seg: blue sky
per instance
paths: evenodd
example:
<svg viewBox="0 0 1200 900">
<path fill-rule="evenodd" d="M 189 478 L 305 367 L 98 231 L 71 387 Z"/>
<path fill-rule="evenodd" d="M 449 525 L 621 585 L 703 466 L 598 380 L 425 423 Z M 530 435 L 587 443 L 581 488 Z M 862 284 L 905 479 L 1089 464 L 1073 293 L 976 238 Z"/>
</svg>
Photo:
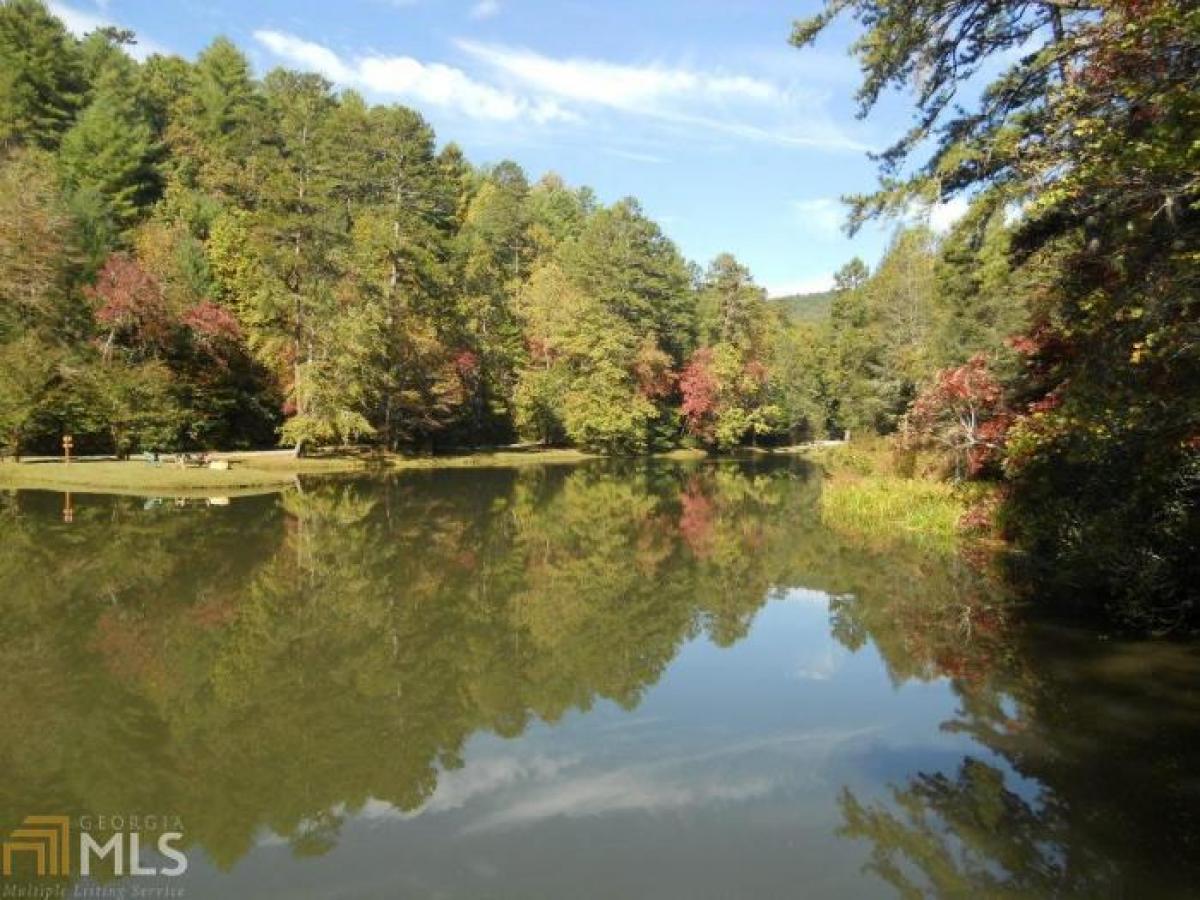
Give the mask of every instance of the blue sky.
<svg viewBox="0 0 1200 900">
<path fill-rule="evenodd" d="M 865 123 L 854 118 L 857 67 L 846 51 L 854 35 L 842 24 L 802 52 L 787 45 L 791 21 L 820 7 L 817 0 L 372 0 L 76 0 L 49 4 L 78 33 L 108 22 L 134 29 L 140 38 L 139 54 L 165 50 L 192 58 L 216 36 L 227 35 L 245 50 L 260 74 L 277 65 L 320 72 L 340 86 L 354 88 L 376 103 L 402 103 L 420 110 L 436 128 L 440 142 L 457 141 L 476 164 L 514 158 L 534 178 L 552 169 L 574 184 L 590 184 L 606 203 L 633 194 L 689 257 L 703 264 L 723 250 L 735 253 L 774 294 L 825 288 L 833 271 L 855 254 L 873 264 L 887 241 L 887 227 L 869 228 L 852 240 L 842 235 L 839 195 L 871 188 L 875 171 L 865 152 L 889 144 L 909 120 L 904 98 L 891 98 Z M 933 211 L 935 226 L 954 216 L 958 206 Z"/>
</svg>

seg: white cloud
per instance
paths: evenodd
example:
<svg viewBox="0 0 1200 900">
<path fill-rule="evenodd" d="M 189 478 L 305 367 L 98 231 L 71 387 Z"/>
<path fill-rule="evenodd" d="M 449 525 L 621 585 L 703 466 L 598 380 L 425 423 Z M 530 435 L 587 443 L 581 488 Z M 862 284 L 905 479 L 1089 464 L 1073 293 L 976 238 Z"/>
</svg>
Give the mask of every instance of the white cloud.
<svg viewBox="0 0 1200 900">
<path fill-rule="evenodd" d="M 77 37 L 81 37 L 89 32 L 112 24 L 110 20 L 95 12 L 80 10 L 52 0 L 48 5 L 50 12 L 62 21 L 66 28 Z"/>
<path fill-rule="evenodd" d="M 51 13 L 62 21 L 67 30 L 74 35 L 81 38 L 90 32 L 106 27 L 120 27 L 118 23 L 103 14 L 87 10 L 82 10 L 54 0 L 50 0 L 47 6 Z M 126 48 L 130 56 L 140 61 L 154 54 L 166 54 L 170 52 L 165 46 L 138 34 L 136 44 Z M 107 3 L 100 3 L 101 9 L 107 9 Z"/>
<path fill-rule="evenodd" d="M 897 216 L 901 222 L 907 224 L 925 224 L 937 234 L 942 234 L 949 230 L 968 210 L 970 201 L 964 197 L 954 197 L 947 201 L 931 203 L 919 201 L 912 202 Z"/>
<path fill-rule="evenodd" d="M 828 681 L 843 665 L 847 652 L 844 648 L 831 641 L 830 645 L 799 659 L 791 674 L 796 680 L 815 681 Z"/>
<path fill-rule="evenodd" d="M 470 15 L 471 19 L 481 20 L 490 18 L 496 16 L 501 11 L 501 6 L 498 0 L 480 0 L 471 8 Z"/>
<path fill-rule="evenodd" d="M 929 209 L 928 214 L 930 227 L 937 233 L 943 233 L 947 231 L 967 212 L 969 202 L 966 198 L 959 196 L 945 202 L 935 204 Z"/>
<path fill-rule="evenodd" d="M 627 811 L 662 812 L 696 806 L 743 801 L 767 795 L 773 786 L 769 778 L 751 777 L 736 780 L 723 776 L 706 779 L 696 777 L 671 779 L 656 771 L 632 768 L 567 778 L 542 788 L 534 788 L 500 810 L 482 817 L 464 829 L 467 833 L 528 824 L 558 817 L 575 818 Z"/>
<path fill-rule="evenodd" d="M 823 96 L 802 89 L 784 91 L 771 82 L 748 75 L 659 65 L 629 65 L 575 58 L 556 59 L 531 51 L 464 40 L 455 42 L 461 51 L 493 71 L 496 81 L 484 81 L 462 69 L 447 64 L 422 61 L 408 56 L 363 55 L 352 58 L 336 53 L 328 47 L 281 31 L 259 30 L 254 38 L 282 60 L 323 74 L 341 84 L 451 109 L 476 119 L 497 122 L 581 122 L 583 107 L 651 117 L 665 124 L 694 132 L 698 129 L 752 141 L 838 150 L 864 150 L 867 146 L 847 136 L 825 112 Z"/>
<path fill-rule="evenodd" d="M 884 232 L 897 223 L 909 225 L 924 224 L 938 234 L 944 234 L 968 211 L 969 199 L 962 197 L 955 197 L 945 202 L 931 203 L 913 202 L 894 218 L 879 219 L 873 226 Z M 848 214 L 848 209 L 840 199 L 832 197 L 819 197 L 794 202 L 793 207 L 799 217 L 801 227 L 812 236 L 831 238 L 840 235 Z"/>
<path fill-rule="evenodd" d="M 537 753 L 525 759 L 511 756 L 482 757 L 459 769 L 440 771 L 434 793 L 417 810 L 402 810 L 390 803 L 376 799 L 368 800 L 361 812 L 364 817 L 374 819 L 409 819 L 428 814 L 442 813 L 463 808 L 470 803 L 484 801 L 512 787 L 547 782 L 581 761 L 577 756 L 550 756 Z"/>
<path fill-rule="evenodd" d="M 557 59 L 526 50 L 462 40 L 456 42 L 460 49 L 511 77 L 542 92 L 566 99 L 609 106 L 629 111 L 653 111 L 667 100 L 683 96 L 768 101 L 779 99 L 777 89 L 770 83 L 746 76 L 698 73 L 690 70 L 653 65 L 637 66 L 574 58 Z"/>
<path fill-rule="evenodd" d="M 551 99 L 530 99 L 475 80 L 460 69 L 439 63 L 425 63 L 408 56 L 364 56 L 349 62 L 325 46 L 282 32 L 259 30 L 254 33 L 254 38 L 274 54 L 290 63 L 319 73 L 340 84 L 362 88 L 377 94 L 397 96 L 455 111 L 472 118 L 505 122 L 526 119 L 539 123 L 574 120 L 578 118 Z"/>
<path fill-rule="evenodd" d="M 846 207 L 837 197 L 818 197 L 794 202 L 794 207 L 799 217 L 801 225 L 809 233 L 823 237 L 835 237 L 839 235 L 846 217 Z"/>
<path fill-rule="evenodd" d="M 574 104 L 589 105 L 657 119 L 675 125 L 708 130 L 748 140 L 840 150 L 863 150 L 869 147 L 847 136 L 824 112 L 824 96 L 807 90 L 785 91 L 773 82 L 748 75 L 718 71 L 704 72 L 682 67 L 656 64 L 634 65 L 579 58 L 555 58 L 529 50 L 459 39 L 459 49 L 496 71 L 501 77 L 532 91 Z M 742 118 L 732 118 L 731 108 Z"/>
<path fill-rule="evenodd" d="M 341 61 L 337 54 L 322 45 L 307 41 L 290 34 L 266 30 L 254 31 L 254 37 L 274 54 L 294 64 L 317 72 L 336 82 L 348 83 L 356 80 L 355 73 Z"/>
</svg>

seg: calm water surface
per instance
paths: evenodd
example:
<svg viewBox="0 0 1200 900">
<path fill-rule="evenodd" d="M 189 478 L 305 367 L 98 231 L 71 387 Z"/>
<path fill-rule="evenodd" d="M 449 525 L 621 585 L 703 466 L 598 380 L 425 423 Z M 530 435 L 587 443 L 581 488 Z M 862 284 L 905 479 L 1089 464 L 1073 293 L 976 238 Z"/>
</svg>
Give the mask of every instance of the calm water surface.
<svg viewBox="0 0 1200 900">
<path fill-rule="evenodd" d="M 179 818 L 190 865 L 184 877 L 60 882 L 66 896 L 113 896 L 159 886 L 192 898 L 512 897 L 665 898 L 968 896 L 1187 897 L 1200 892 L 1200 654 L 1194 646 L 1123 642 L 1028 621 L 971 562 L 863 546 L 820 525 L 820 475 L 803 466 L 718 463 L 429 472 L 384 479 L 307 481 L 302 490 L 217 503 L 73 495 L 68 523 L 62 494 L 0 494 L 0 646 L 5 704 L 0 736 L 0 827 L 6 835 L 28 814 Z"/>
</svg>

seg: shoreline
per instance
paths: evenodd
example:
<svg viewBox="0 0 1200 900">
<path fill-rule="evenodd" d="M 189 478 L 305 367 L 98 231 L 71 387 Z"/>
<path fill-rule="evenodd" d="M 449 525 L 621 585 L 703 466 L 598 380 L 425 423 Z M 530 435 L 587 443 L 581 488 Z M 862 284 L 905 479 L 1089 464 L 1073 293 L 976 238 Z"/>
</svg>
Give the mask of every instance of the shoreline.
<svg viewBox="0 0 1200 900">
<path fill-rule="evenodd" d="M 211 499 L 276 493 L 299 487 L 301 476 L 334 476 L 372 473 L 382 475 L 411 471 L 524 468 L 529 466 L 570 465 L 615 458 L 574 449 L 549 449 L 518 445 L 443 455 L 409 456 L 348 447 L 298 459 L 290 450 L 213 452 L 210 459 L 228 461 L 230 469 L 180 468 L 170 462 L 154 465 L 138 459 L 120 461 L 107 456 L 76 459 L 68 465 L 55 458 L 0 459 L 0 491 L 32 491 L 159 498 Z M 966 536 L 958 525 L 973 500 L 944 482 L 923 475 L 900 477 L 889 465 L 881 446 L 851 447 L 834 442 L 817 442 L 776 448 L 745 448 L 743 458 L 788 456 L 806 458 L 825 470 L 820 512 L 825 525 L 870 544 L 910 543 L 932 552 L 950 552 Z M 684 462 L 716 462 L 738 458 L 714 455 L 698 449 L 680 449 L 630 458 Z"/>
<path fill-rule="evenodd" d="M 256 451 L 211 453 L 211 459 L 229 461 L 230 469 L 180 468 L 171 463 L 151 464 L 139 459 L 117 460 L 110 457 L 75 459 L 68 465 L 57 459 L 40 457 L 0 460 L 0 491 L 41 490 L 64 492 L 121 494 L 147 497 L 190 494 L 200 496 L 252 491 L 265 492 L 281 490 L 296 484 L 298 476 L 479 468 L 516 468 L 534 465 L 571 465 L 607 457 L 572 449 L 536 449 L 522 448 L 478 451 L 442 456 L 404 456 L 399 454 L 347 451 L 297 458 L 289 451 Z M 699 460 L 708 457 L 703 451 L 678 450 L 653 456 L 660 459 Z"/>
<path fill-rule="evenodd" d="M 437 455 L 412 456 L 352 448 L 345 448 L 296 458 L 291 450 L 228 451 L 209 453 L 210 459 L 230 462 L 230 469 L 182 468 L 168 462 L 155 465 L 138 458 L 118 460 L 111 456 L 74 458 L 68 466 L 58 457 L 31 456 L 16 461 L 11 458 L 0 459 L 0 491 L 35 490 L 80 493 L 133 495 L 142 497 L 231 495 L 280 491 L 295 485 L 300 476 L 491 468 L 517 468 L 542 465 L 571 465 L 603 459 L 626 459 L 569 448 L 544 448 L 518 445 Z M 719 460 L 725 457 L 697 449 L 677 449 L 628 459 L 687 461 Z M 748 456 L 808 456 L 823 446 L 817 443 L 773 448 L 744 448 Z"/>
</svg>

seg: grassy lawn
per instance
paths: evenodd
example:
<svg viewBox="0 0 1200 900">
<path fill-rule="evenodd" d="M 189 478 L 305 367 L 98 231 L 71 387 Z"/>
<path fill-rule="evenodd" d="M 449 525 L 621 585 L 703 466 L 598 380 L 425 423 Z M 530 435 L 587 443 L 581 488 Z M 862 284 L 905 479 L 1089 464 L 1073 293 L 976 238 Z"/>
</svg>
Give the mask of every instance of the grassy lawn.
<svg viewBox="0 0 1200 900">
<path fill-rule="evenodd" d="M 227 471 L 194 468 L 182 469 L 168 464 L 153 466 L 141 461 L 74 461 L 68 466 L 59 462 L 37 461 L 17 463 L 7 460 L 0 463 L 0 487 L 12 489 L 36 489 L 88 491 L 152 495 L 180 493 L 224 493 L 253 488 L 276 489 L 294 482 L 296 471 L 278 467 L 269 468 L 247 465 L 234 465 Z"/>
</svg>

